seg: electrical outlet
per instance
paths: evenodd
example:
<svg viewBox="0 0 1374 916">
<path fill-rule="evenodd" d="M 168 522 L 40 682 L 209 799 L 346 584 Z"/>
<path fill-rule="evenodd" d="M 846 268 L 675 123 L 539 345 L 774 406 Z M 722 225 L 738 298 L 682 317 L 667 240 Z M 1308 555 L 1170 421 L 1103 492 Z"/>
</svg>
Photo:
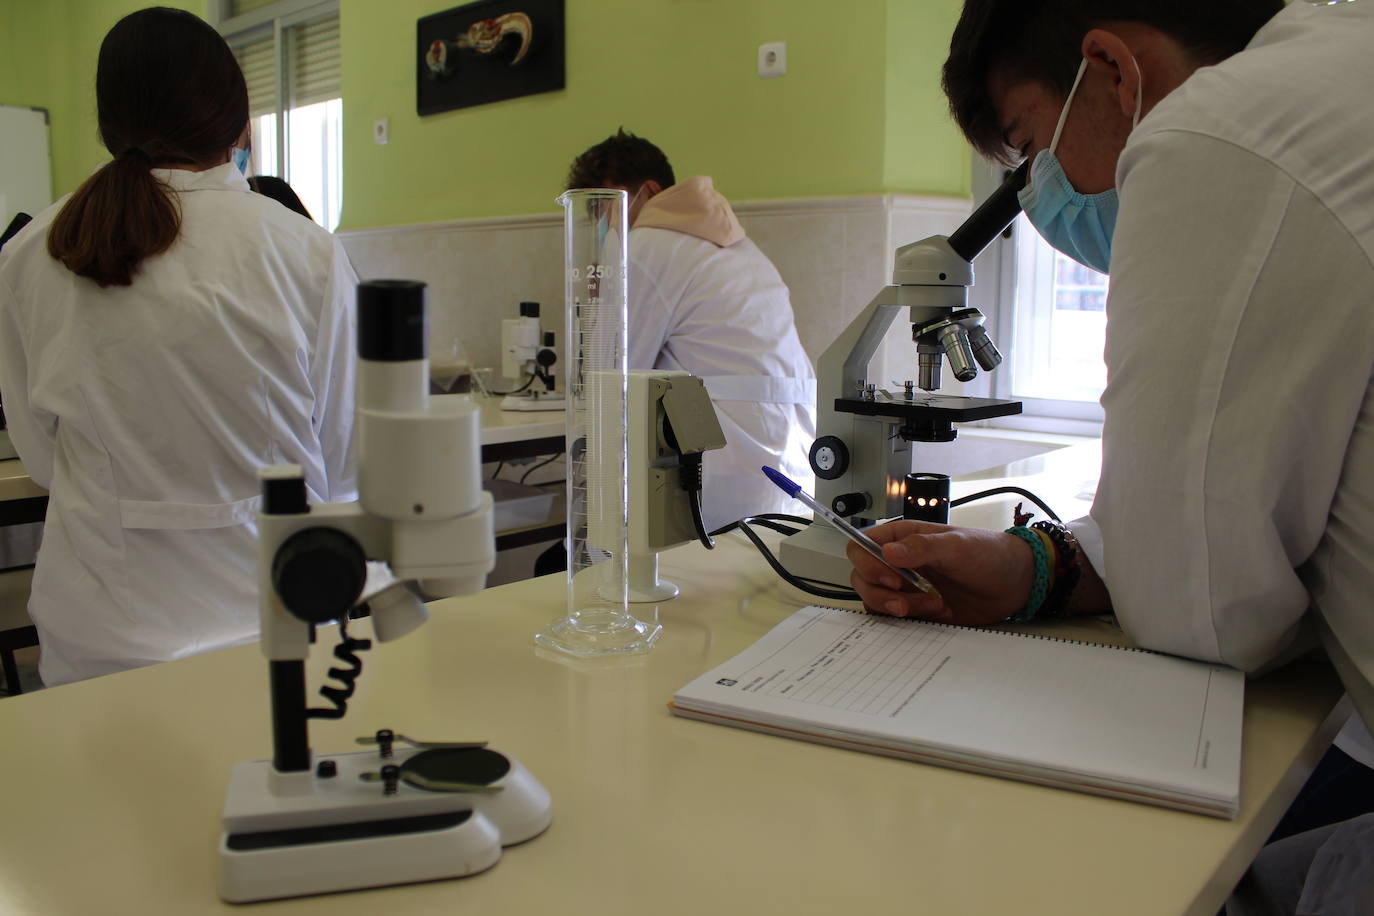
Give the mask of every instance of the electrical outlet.
<svg viewBox="0 0 1374 916">
<path fill-rule="evenodd" d="M 758 75 L 762 78 L 771 78 L 783 76 L 787 72 L 786 49 L 786 42 L 773 42 L 760 45 L 758 49 Z"/>
<path fill-rule="evenodd" d="M 387 145 L 389 138 L 389 118 L 382 117 L 375 120 L 373 129 L 374 141 L 377 145 Z"/>
</svg>

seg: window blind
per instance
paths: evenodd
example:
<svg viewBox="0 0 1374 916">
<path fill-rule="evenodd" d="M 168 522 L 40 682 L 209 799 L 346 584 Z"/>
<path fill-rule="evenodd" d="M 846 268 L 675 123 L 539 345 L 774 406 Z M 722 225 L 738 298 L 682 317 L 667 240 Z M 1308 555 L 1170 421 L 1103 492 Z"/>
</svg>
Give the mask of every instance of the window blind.
<svg viewBox="0 0 1374 916">
<path fill-rule="evenodd" d="M 231 7 L 231 15 L 236 16 L 259 9 L 276 1 L 274 0 L 232 0 Z"/>
<path fill-rule="evenodd" d="M 269 37 L 235 47 L 234 52 L 246 81 L 249 99 L 250 117 L 257 117 L 276 112 L 276 73 L 274 64 L 273 39 Z"/>
<path fill-rule="evenodd" d="M 298 107 L 341 97 L 341 52 L 339 20 L 337 14 L 292 27 L 287 33 L 290 67 L 288 86 L 292 107 Z"/>
</svg>

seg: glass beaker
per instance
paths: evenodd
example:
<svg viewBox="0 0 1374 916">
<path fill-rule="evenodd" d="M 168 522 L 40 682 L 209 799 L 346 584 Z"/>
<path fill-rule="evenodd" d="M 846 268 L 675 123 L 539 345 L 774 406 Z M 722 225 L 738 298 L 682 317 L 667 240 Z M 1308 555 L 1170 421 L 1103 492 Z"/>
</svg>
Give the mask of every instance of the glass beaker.
<svg viewBox="0 0 1374 916">
<path fill-rule="evenodd" d="M 557 199 L 565 211 L 565 279 L 566 301 L 565 365 L 567 480 L 567 614 L 535 635 L 538 645 L 580 657 L 648 652 L 662 630 L 659 624 L 638 620 L 628 613 L 627 368 L 626 360 L 628 199 L 625 191 L 602 189 L 569 190 Z"/>
</svg>

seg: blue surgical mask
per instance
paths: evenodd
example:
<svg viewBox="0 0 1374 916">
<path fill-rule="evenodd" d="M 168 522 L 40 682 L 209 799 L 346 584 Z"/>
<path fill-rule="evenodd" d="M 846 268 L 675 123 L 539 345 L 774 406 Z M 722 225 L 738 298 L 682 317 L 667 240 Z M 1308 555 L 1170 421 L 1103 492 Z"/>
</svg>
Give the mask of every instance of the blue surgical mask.
<svg viewBox="0 0 1374 916">
<path fill-rule="evenodd" d="M 610 225 L 609 220 L 609 212 L 599 217 L 597 224 L 598 244 L 602 244 L 609 232 Z M 639 196 L 643 189 L 642 185 L 640 189 L 630 199 L 627 208 L 627 214 L 633 210 L 634 203 L 638 200 Z"/>
<path fill-rule="evenodd" d="M 243 148 L 233 147 L 231 150 L 232 161 L 242 174 L 246 174 L 249 164 L 251 153 L 251 148 Z"/>
<path fill-rule="evenodd" d="M 1018 199 L 1030 222 L 1052 247 L 1101 274 L 1109 271 L 1112 241 L 1119 203 L 1117 190 L 1112 188 L 1098 194 L 1083 194 L 1074 189 L 1055 153 L 1076 91 L 1086 70 L 1087 62 L 1084 58 L 1062 110 L 1050 146 L 1038 154 L 1032 164 L 1029 184 L 1019 192 Z M 1132 130 L 1139 122 L 1142 100 L 1142 80 L 1138 79 Z"/>
</svg>

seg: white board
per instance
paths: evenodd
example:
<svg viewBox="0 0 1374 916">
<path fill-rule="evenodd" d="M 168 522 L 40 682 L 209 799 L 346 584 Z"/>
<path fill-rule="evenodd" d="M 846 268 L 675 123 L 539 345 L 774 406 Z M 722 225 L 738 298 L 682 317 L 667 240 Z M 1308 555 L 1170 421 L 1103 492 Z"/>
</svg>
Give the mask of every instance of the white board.
<svg viewBox="0 0 1374 916">
<path fill-rule="evenodd" d="M 46 110 L 0 105 L 0 232 L 6 227 L 17 212 L 26 212 L 32 217 L 52 203 L 52 190 L 48 119 Z"/>
</svg>

